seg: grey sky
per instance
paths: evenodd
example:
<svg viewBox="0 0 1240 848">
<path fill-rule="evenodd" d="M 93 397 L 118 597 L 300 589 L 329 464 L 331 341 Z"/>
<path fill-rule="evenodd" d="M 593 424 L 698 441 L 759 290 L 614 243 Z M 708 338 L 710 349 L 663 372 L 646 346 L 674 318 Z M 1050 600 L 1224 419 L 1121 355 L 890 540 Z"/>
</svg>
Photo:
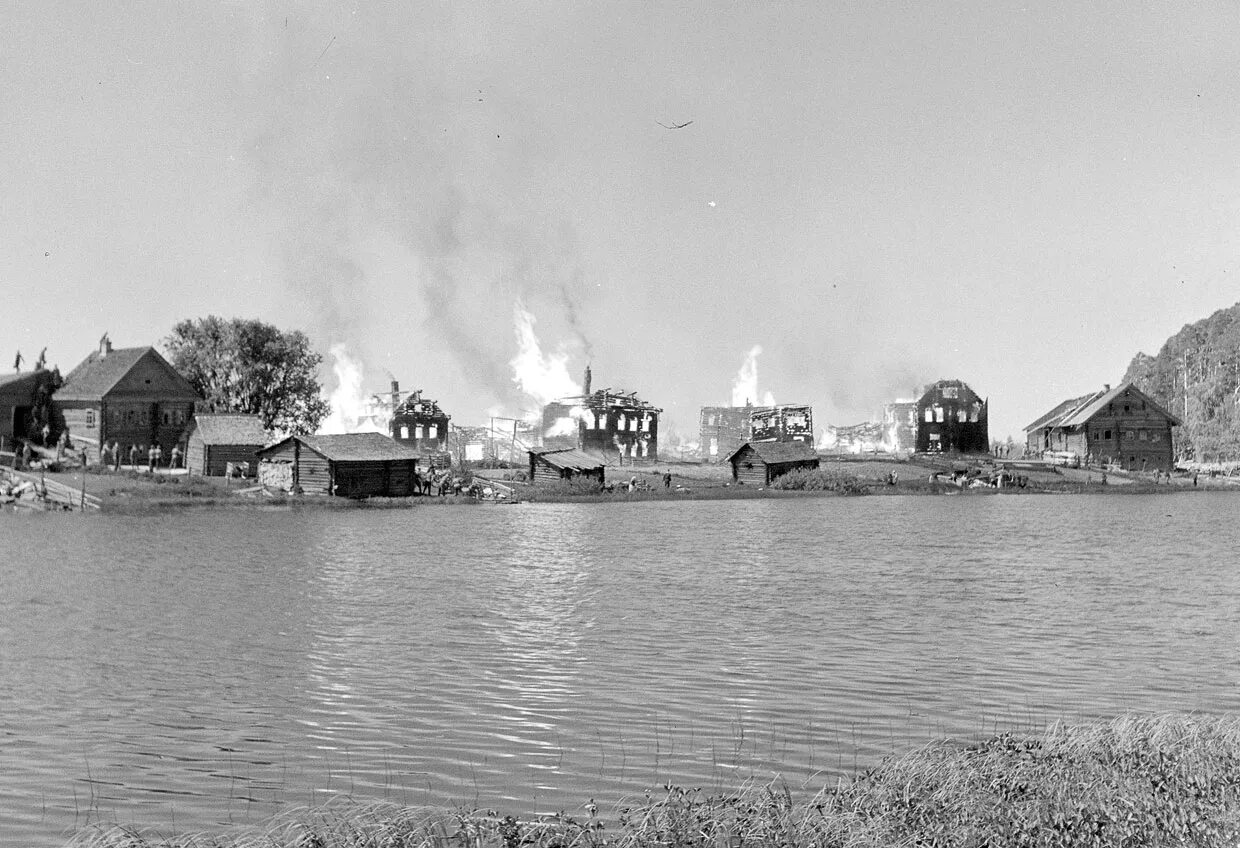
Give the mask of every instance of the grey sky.
<svg viewBox="0 0 1240 848">
<path fill-rule="evenodd" d="M 690 434 L 700 404 L 725 403 L 745 352 L 760 343 L 759 384 L 782 402 L 812 402 L 819 422 L 852 423 L 874 415 L 881 403 L 938 377 L 960 377 L 992 400 L 992 434 L 1012 434 L 1058 400 L 1117 380 L 1137 350 L 1152 352 L 1185 323 L 1240 300 L 1234 281 L 1240 218 L 1240 14 L 1235 3 L 720 3 L 126 4 L 10 3 L 3 52 L 0 283 L 6 295 L 5 369 L 17 348 L 72 368 L 107 330 L 118 346 L 156 343 L 179 318 L 238 314 L 308 331 L 321 350 L 346 341 L 366 363 L 369 388 L 384 389 L 388 372 L 440 399 L 458 423 L 478 422 L 495 405 L 519 406 L 509 372 L 516 300 L 530 308 L 545 346 L 568 345 L 576 372 L 592 357 L 596 384 L 636 389 Z"/>
</svg>

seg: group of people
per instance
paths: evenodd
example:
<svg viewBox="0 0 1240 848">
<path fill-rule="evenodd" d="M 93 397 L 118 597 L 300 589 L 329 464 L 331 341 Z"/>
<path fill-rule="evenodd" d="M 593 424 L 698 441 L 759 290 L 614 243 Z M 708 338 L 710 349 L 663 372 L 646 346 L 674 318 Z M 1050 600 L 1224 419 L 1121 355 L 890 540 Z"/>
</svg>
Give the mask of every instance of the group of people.
<svg viewBox="0 0 1240 848">
<path fill-rule="evenodd" d="M 164 466 L 164 453 L 161 445 L 155 444 L 149 446 L 133 444 L 128 450 L 128 466 L 138 468 L 142 459 L 146 460 L 147 471 L 153 473 L 155 469 Z M 122 450 L 119 441 L 114 441 L 110 444 L 106 443 L 100 447 L 100 459 L 102 464 L 119 471 L 122 463 Z M 180 445 L 174 445 L 169 454 L 167 467 L 171 469 L 181 468 L 183 455 Z"/>
</svg>

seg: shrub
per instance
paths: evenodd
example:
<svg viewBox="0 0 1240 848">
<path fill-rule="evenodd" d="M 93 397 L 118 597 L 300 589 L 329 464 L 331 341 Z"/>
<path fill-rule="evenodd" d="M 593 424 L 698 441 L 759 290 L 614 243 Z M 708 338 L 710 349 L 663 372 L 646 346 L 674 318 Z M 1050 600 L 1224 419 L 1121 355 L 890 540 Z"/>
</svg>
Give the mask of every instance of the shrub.
<svg viewBox="0 0 1240 848">
<path fill-rule="evenodd" d="M 838 474 L 823 468 L 812 469 L 798 468 L 790 471 L 773 480 L 769 487 L 780 490 L 813 491 L 831 491 L 846 494 L 864 494 L 868 489 L 856 476 Z"/>
</svg>

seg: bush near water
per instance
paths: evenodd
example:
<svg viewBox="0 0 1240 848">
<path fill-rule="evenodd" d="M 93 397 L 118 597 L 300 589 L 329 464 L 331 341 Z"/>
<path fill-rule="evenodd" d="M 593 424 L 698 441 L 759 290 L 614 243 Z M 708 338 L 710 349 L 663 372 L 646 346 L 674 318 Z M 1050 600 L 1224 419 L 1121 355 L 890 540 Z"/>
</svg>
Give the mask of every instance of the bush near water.
<svg viewBox="0 0 1240 848">
<path fill-rule="evenodd" d="M 800 801 L 784 784 L 748 785 L 728 795 L 709 795 L 695 789 L 664 787 L 602 817 L 592 801 L 578 815 L 559 814 L 525 821 L 488 811 L 412 809 L 395 805 L 332 805 L 283 816 L 261 831 L 232 836 L 151 837 L 120 827 L 91 829 L 80 834 L 73 844 L 95 848 L 502 848 L 746 848 L 877 848 L 881 846 L 926 846 L 948 848 L 1134 848 L 1138 846 L 1235 846 L 1240 835 L 1240 721 L 1234 718 L 1127 716 L 1108 723 L 1053 727 L 1039 737 L 998 736 L 967 748 L 944 741 L 888 760 L 851 780 Z"/>
</svg>

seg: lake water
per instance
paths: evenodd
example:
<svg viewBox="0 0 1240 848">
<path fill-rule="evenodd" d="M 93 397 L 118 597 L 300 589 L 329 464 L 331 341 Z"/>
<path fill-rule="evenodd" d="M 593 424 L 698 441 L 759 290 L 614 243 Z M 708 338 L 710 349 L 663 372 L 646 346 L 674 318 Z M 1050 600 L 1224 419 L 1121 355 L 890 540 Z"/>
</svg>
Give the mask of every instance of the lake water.
<svg viewBox="0 0 1240 848">
<path fill-rule="evenodd" d="M 620 799 L 668 781 L 718 790 L 777 775 L 806 792 L 934 737 L 971 738 L 1135 711 L 1235 712 L 1240 706 L 1240 500 L 1221 492 L 1142 496 L 885 497 L 324 511 L 185 512 L 150 516 L 0 515 L 5 558 L 0 570 L 0 843 L 56 846 L 73 828 L 101 820 L 155 827 L 164 833 L 260 823 L 279 811 L 344 795 L 401 802 L 478 805 L 520 814 L 579 808 L 593 797 L 606 813 Z"/>
</svg>

